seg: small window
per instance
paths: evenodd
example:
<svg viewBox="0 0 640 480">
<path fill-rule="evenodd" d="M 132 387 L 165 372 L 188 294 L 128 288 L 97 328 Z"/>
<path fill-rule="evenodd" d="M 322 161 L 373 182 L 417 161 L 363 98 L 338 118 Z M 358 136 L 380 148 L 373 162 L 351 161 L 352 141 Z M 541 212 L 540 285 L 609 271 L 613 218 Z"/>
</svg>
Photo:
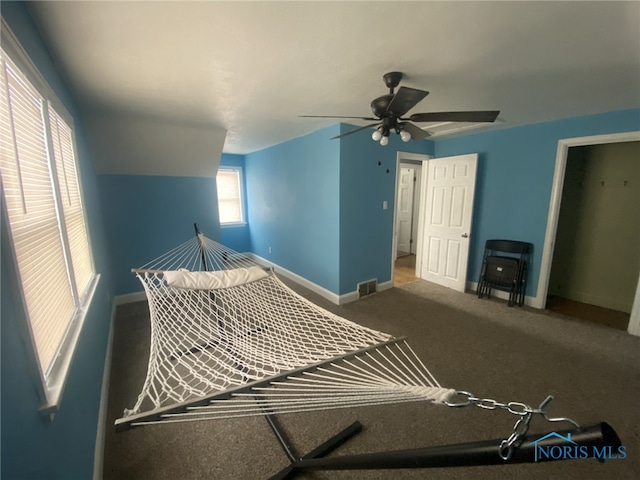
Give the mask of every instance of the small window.
<svg viewBox="0 0 640 480">
<path fill-rule="evenodd" d="M 34 369 L 39 376 L 38 389 L 41 396 L 43 413 L 53 413 L 59 404 L 71 359 L 98 277 L 94 269 L 81 195 L 81 186 L 76 164 L 73 120 L 29 61 L 24 52 L 3 22 L 3 46 L 0 52 L 0 176 L 4 207 L 2 222 L 8 233 L 7 256 L 3 256 L 12 266 L 9 271 L 15 272 L 9 285 L 21 301 L 25 337 L 32 348 Z M 5 46 L 14 54 L 9 55 Z"/>
<path fill-rule="evenodd" d="M 216 177 L 218 198 L 219 218 L 221 225 L 240 224 L 245 223 L 242 198 L 242 173 L 241 169 L 237 167 L 233 168 L 224 167 L 219 169 Z"/>
</svg>

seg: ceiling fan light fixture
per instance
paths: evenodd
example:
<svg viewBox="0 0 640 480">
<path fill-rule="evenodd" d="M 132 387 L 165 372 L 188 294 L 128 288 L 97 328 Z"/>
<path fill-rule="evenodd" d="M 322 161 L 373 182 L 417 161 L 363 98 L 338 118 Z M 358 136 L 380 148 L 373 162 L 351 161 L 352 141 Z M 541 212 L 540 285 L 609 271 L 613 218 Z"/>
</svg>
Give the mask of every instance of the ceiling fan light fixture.
<svg viewBox="0 0 640 480">
<path fill-rule="evenodd" d="M 372 139 L 375 141 L 380 141 L 382 137 L 382 133 L 381 133 L 380 129 L 378 129 L 374 131 L 372 135 Z"/>
<path fill-rule="evenodd" d="M 389 138 L 388 136 L 382 136 L 382 138 L 380 140 L 380 145 L 385 146 L 388 144 Z"/>
<path fill-rule="evenodd" d="M 401 140 L 404 142 L 409 142 L 412 138 L 411 134 L 408 132 L 404 130 L 403 129 L 400 133 Z"/>
</svg>

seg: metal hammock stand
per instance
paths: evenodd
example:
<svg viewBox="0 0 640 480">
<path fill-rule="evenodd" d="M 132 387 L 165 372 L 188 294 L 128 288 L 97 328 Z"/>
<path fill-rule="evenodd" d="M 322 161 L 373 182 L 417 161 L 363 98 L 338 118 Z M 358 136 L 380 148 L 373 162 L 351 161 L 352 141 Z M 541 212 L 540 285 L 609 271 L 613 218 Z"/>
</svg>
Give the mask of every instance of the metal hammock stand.
<svg viewBox="0 0 640 480">
<path fill-rule="evenodd" d="M 573 448 L 583 449 L 580 458 L 595 458 L 602 461 L 603 451 L 616 451 L 622 444 L 613 428 L 604 422 L 584 428 L 568 418 L 550 418 L 545 409 L 553 397 L 548 396 L 537 409 L 518 402 L 502 403 L 492 399 L 479 398 L 468 392 L 442 388 L 414 354 L 403 338 L 396 338 L 367 329 L 335 316 L 310 303 L 291 291 L 286 294 L 314 315 L 326 313 L 323 323 L 337 322 L 348 331 L 335 333 L 348 339 L 356 331 L 370 339 L 364 344 L 305 363 L 301 366 L 260 371 L 247 352 L 237 348 L 234 342 L 245 344 L 271 328 L 273 319 L 285 314 L 278 309 L 278 315 L 252 323 L 233 326 L 231 341 L 219 332 L 228 332 L 230 327 L 224 323 L 238 315 L 243 323 L 274 305 L 266 304 L 248 313 L 240 307 L 226 305 L 235 298 L 245 298 L 247 292 L 233 293 L 234 288 L 204 289 L 196 309 L 170 314 L 154 324 L 154 317 L 164 305 L 185 307 L 191 294 L 186 287 L 176 293 L 167 286 L 166 270 L 133 269 L 145 286 L 152 318 L 152 342 L 147 379 L 135 407 L 115 422 L 116 431 L 122 431 L 139 425 L 254 415 L 263 415 L 291 463 L 271 479 L 289 479 L 304 471 L 315 470 L 393 469 L 496 465 L 537 462 L 564 459 L 560 456 L 538 457 L 536 448 L 566 447 L 569 438 Z M 475 406 L 485 409 L 506 411 L 518 418 L 508 438 L 442 446 L 344 456 L 325 457 L 362 430 L 362 425 L 356 421 L 308 453 L 299 455 L 275 414 L 409 401 L 426 400 L 453 408 Z M 173 385 L 157 384 L 151 366 L 161 363 L 153 354 L 167 349 L 158 326 L 176 323 L 182 329 L 198 315 L 209 317 L 207 325 L 217 337 L 202 339 L 202 323 L 199 327 L 200 336 L 194 339 L 192 330 L 186 334 L 179 331 L 175 336 L 190 343 L 169 342 L 172 353 L 163 359 Z M 218 249 L 214 260 L 206 257 L 212 243 L 195 226 L 197 244 L 198 268 L 206 272 L 224 270 L 256 263 L 226 248 Z M 551 422 L 569 422 L 573 428 L 528 436 L 530 422 L 535 415 Z M 222 385 L 218 377 L 206 378 L 209 366 L 200 358 L 208 359 L 218 366 L 225 360 L 229 365 Z M 176 371 L 196 365 L 185 378 L 196 384 L 193 391 L 183 378 L 175 385 Z M 142 403 L 155 395 L 153 409 L 141 412 Z M 201 393 L 202 382 L 214 386 Z M 367 375 L 383 379 L 374 385 Z M 300 395 L 300 391 L 306 392 L 303 397 L 290 400 L 289 396 Z M 330 384 L 333 389 L 328 395 L 323 388 Z M 149 289 L 152 284 L 159 288 L 160 294 Z M 261 292 L 250 297 L 259 302 Z M 335 400 L 336 384 L 341 400 Z M 313 343 L 303 339 L 303 348 Z M 248 282 L 257 286 L 264 280 Z M 186 389 L 179 396 L 178 387 Z M 356 394 L 345 389 L 356 388 Z M 268 277 L 265 282 L 278 281 Z M 231 290 L 232 297 L 224 297 Z"/>
</svg>

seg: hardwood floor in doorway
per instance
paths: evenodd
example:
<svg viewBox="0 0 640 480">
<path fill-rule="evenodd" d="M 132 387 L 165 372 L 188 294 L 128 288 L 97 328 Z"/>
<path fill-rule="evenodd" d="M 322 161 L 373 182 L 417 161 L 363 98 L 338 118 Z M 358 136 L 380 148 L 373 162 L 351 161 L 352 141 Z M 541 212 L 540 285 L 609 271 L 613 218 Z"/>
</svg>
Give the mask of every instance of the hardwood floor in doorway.
<svg viewBox="0 0 640 480">
<path fill-rule="evenodd" d="M 394 269 L 394 286 L 396 287 L 413 281 L 417 279 L 415 275 L 416 255 L 411 254 L 396 258 Z"/>
<path fill-rule="evenodd" d="M 546 309 L 558 313 L 572 317 L 597 323 L 614 329 L 626 331 L 628 327 L 630 316 L 628 313 L 579 302 L 559 297 L 551 296 L 547 300 L 547 304 Z"/>
</svg>

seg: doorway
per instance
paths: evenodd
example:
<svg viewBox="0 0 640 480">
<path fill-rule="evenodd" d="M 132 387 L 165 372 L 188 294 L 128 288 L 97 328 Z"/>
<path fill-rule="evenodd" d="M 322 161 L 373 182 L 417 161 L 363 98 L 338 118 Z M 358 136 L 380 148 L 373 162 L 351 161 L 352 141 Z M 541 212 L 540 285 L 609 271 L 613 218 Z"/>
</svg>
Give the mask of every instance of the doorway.
<svg viewBox="0 0 640 480">
<path fill-rule="evenodd" d="M 640 217 L 636 211 L 640 201 L 640 142 L 626 142 L 570 147 L 567 156 L 560 209 L 547 300 L 547 309 L 622 330 L 627 330 L 635 292 L 635 285 L 640 273 Z"/>
<path fill-rule="evenodd" d="M 532 305 L 537 308 L 545 308 L 547 304 L 547 293 L 551 294 L 555 287 L 551 284 L 551 277 L 552 265 L 557 241 L 562 242 L 562 238 L 558 239 L 556 237 L 560 228 L 560 214 L 565 178 L 565 173 L 570 176 L 566 171 L 570 150 L 574 147 L 580 147 L 613 144 L 623 144 L 640 141 L 640 132 L 624 132 L 624 133 L 565 139 L 558 140 L 558 146 L 547 227 L 542 255 L 541 268 L 537 294 Z M 631 334 L 640 335 L 640 275 L 636 270 L 635 279 L 627 279 L 627 290 L 631 289 L 633 297 L 627 330 Z M 612 251 L 613 243 L 605 248 L 593 253 L 590 258 L 582 259 L 583 265 L 592 265 L 591 258 L 603 258 L 606 264 L 608 253 Z M 619 186 L 620 191 L 632 185 L 628 182 L 624 187 L 624 178 Z M 619 225 L 623 220 L 617 221 L 616 216 L 610 214 L 609 217 L 614 219 Z M 599 181 L 604 181 L 606 187 L 608 179 L 604 178 Z M 640 159 L 636 156 L 635 160 L 636 164 Z M 612 176 L 609 181 L 614 181 Z M 610 187 L 615 186 L 611 182 Z M 606 191 L 600 189 L 600 193 Z M 599 186 L 604 187 L 600 182 Z"/>
<path fill-rule="evenodd" d="M 418 228 L 420 213 L 420 198 L 423 163 L 432 157 L 427 155 L 404 152 L 398 152 L 396 162 L 396 188 L 393 227 L 394 225 L 392 259 L 392 280 L 395 287 L 417 279 L 416 272 L 416 256 Z"/>
<path fill-rule="evenodd" d="M 405 284 L 409 283 L 418 279 L 416 275 L 416 255 L 411 254 L 396 258 L 394 269 L 394 279 L 393 284 L 395 288 Z"/>
<path fill-rule="evenodd" d="M 399 165 L 398 171 L 399 175 L 396 199 L 396 223 L 395 228 L 397 237 L 396 244 L 396 258 L 394 268 L 394 288 L 418 279 L 415 274 L 416 262 L 415 250 L 416 246 L 415 240 L 417 232 L 419 205 L 421 166 L 420 161 L 403 160 Z"/>
<path fill-rule="evenodd" d="M 405 160 L 400 163 L 399 168 L 398 189 L 396 197 L 396 226 L 395 224 L 397 238 L 396 243 L 396 257 L 398 258 L 411 255 L 415 255 L 419 207 L 421 170 L 422 168 L 421 162 Z"/>
</svg>

